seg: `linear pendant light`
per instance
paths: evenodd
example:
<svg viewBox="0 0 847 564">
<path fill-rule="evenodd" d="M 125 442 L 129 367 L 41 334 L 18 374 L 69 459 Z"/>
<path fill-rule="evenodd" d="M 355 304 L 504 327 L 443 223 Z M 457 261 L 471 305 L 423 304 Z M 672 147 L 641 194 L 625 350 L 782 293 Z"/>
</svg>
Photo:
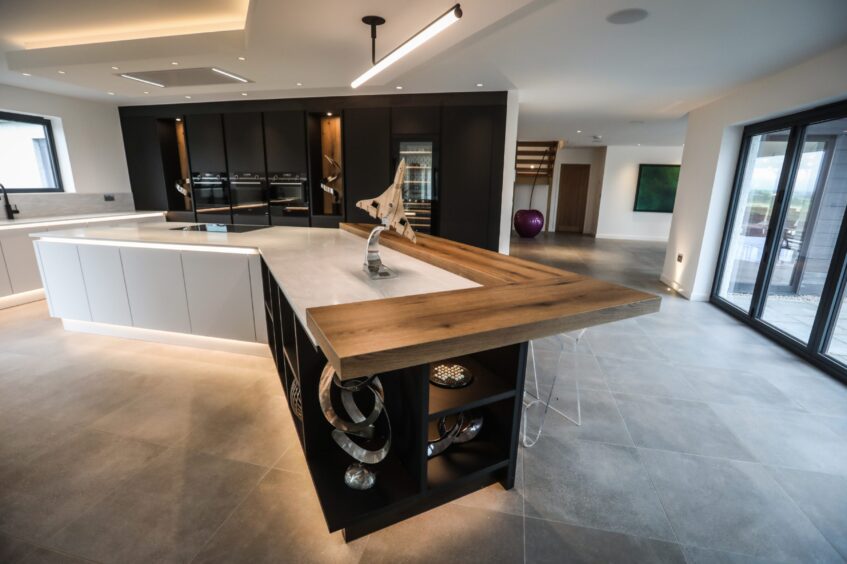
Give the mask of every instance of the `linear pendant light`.
<svg viewBox="0 0 847 564">
<path fill-rule="evenodd" d="M 351 87 L 355 89 L 412 51 L 432 38 L 457 21 L 463 16 L 460 4 L 456 4 L 445 13 L 405 42 L 377 62 L 369 69 L 351 83 Z"/>
</svg>

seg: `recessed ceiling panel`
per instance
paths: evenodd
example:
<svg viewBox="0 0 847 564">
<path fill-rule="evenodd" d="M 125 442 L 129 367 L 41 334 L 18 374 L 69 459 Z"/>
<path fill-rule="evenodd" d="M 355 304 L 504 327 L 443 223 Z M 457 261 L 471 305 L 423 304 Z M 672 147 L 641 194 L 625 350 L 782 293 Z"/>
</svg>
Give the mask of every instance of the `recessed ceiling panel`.
<svg viewBox="0 0 847 564">
<path fill-rule="evenodd" d="M 134 78 L 149 83 L 166 87 L 181 87 L 211 85 L 248 83 L 253 81 L 224 69 L 216 69 L 212 67 L 173 69 L 124 73 L 115 74 L 127 78 Z"/>
</svg>

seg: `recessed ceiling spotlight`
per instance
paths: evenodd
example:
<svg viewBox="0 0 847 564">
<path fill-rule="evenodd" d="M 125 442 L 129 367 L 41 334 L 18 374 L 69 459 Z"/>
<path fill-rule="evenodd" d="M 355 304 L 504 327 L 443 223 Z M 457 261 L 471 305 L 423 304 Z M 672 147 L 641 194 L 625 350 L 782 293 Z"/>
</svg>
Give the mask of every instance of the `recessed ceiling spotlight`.
<svg viewBox="0 0 847 564">
<path fill-rule="evenodd" d="M 190 99 L 193 98 L 189 95 L 185 95 L 184 98 L 186 99 Z"/>
<path fill-rule="evenodd" d="M 115 94 L 114 92 L 110 91 L 108 91 L 107 94 L 111 96 L 114 96 Z"/>
<path fill-rule="evenodd" d="M 577 130 L 576 132 L 577 134 L 581 134 L 582 132 L 582 130 Z"/>
<path fill-rule="evenodd" d="M 246 92 L 242 92 L 241 95 L 244 96 L 248 96 L 248 93 Z"/>
<path fill-rule="evenodd" d="M 331 112 L 326 112 L 326 116 L 328 117 L 332 117 L 333 115 L 333 113 Z"/>
<path fill-rule="evenodd" d="M 112 66 L 111 69 L 114 70 L 119 70 L 119 67 L 117 66 Z"/>
<path fill-rule="evenodd" d="M 297 81 L 296 86 L 300 87 L 304 85 L 300 82 L 298 82 Z"/>
<path fill-rule="evenodd" d="M 639 143 L 637 143 L 637 146 L 641 146 L 641 144 Z"/>
<path fill-rule="evenodd" d="M 144 91 L 143 94 L 147 94 L 145 95 L 149 94 L 149 91 Z"/>
<path fill-rule="evenodd" d="M 181 122 L 182 120 L 182 118 L 178 117 L 174 119 L 176 120 L 174 121 Z"/>
<path fill-rule="evenodd" d="M 646 10 L 639 8 L 631 8 L 629 9 L 625 9 L 614 12 L 606 17 L 606 21 L 613 24 L 622 25 L 635 23 L 643 20 L 648 16 L 648 12 Z"/>
<path fill-rule="evenodd" d="M 402 90 L 404 86 L 398 85 L 394 87 L 396 88 L 394 89 L 398 90 Z"/>
<path fill-rule="evenodd" d="M 172 65 L 176 66 L 179 65 L 179 62 L 176 61 L 172 61 L 171 64 Z"/>
<path fill-rule="evenodd" d="M 30 77 L 32 75 L 29 73 L 23 72 L 22 75 L 26 77 Z"/>
<path fill-rule="evenodd" d="M 484 87 L 484 84 L 482 83 L 476 83 L 476 86 L 479 87 Z"/>
<path fill-rule="evenodd" d="M 61 70 L 58 70 L 57 72 L 58 74 L 62 74 L 62 75 L 66 74 L 65 71 Z"/>
<path fill-rule="evenodd" d="M 245 57 L 241 56 L 239 56 L 238 59 L 240 61 L 245 61 L 246 59 Z"/>
</svg>

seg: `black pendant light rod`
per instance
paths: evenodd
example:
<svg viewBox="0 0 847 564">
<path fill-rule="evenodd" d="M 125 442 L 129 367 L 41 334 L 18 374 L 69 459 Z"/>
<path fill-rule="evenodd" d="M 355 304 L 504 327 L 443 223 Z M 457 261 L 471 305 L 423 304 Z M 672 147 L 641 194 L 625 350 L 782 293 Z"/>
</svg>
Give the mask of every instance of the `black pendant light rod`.
<svg viewBox="0 0 847 564">
<path fill-rule="evenodd" d="M 363 23 L 369 25 L 371 29 L 372 49 L 372 64 L 376 64 L 375 49 L 375 45 L 377 34 L 377 26 L 382 25 L 387 21 L 379 16 L 370 15 L 362 18 Z"/>
</svg>

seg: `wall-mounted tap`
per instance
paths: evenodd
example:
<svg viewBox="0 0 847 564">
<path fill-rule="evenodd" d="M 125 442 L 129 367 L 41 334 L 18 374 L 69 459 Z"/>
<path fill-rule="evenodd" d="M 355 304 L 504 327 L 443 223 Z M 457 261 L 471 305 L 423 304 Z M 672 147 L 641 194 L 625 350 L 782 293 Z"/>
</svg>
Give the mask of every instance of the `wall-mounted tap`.
<svg viewBox="0 0 847 564">
<path fill-rule="evenodd" d="M 4 200 L 4 207 L 7 219 L 12 220 L 14 219 L 14 215 L 20 213 L 20 211 L 16 206 L 11 206 L 9 199 L 8 194 L 4 185 L 0 182 L 0 190 L 2 193 Z"/>
</svg>

